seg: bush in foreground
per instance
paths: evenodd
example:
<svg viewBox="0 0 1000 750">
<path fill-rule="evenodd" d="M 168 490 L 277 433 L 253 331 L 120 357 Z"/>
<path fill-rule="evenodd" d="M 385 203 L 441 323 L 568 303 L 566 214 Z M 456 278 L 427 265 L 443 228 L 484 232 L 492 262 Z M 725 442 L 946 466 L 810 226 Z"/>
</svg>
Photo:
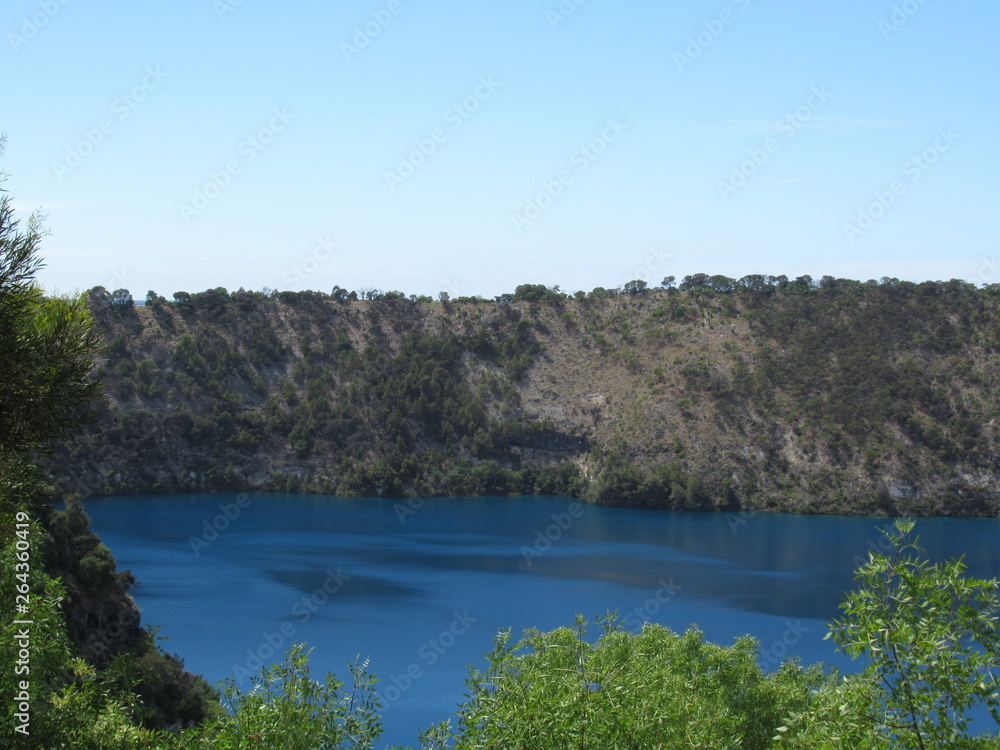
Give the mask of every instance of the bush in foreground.
<svg viewBox="0 0 1000 750">
<path fill-rule="evenodd" d="M 647 623 L 638 634 L 625 630 L 615 615 L 599 619 L 600 636 L 589 640 L 585 621 L 549 632 L 530 630 L 515 644 L 508 630 L 500 633 L 483 669 L 470 668 L 468 700 L 459 706 L 455 721 L 433 725 L 420 736 L 424 750 L 519 750 L 762 747 L 819 748 L 1000 748 L 1000 735 L 970 736 L 969 712 L 985 706 L 1000 725 L 1000 630 L 997 582 L 965 577 L 962 561 L 933 564 L 920 557 L 910 522 L 900 522 L 889 536 L 894 546 L 889 555 L 874 554 L 858 570 L 859 587 L 844 598 L 843 617 L 831 623 L 831 635 L 841 651 L 869 659 L 867 668 L 851 676 L 789 660 L 771 674 L 757 666 L 758 642 L 747 636 L 726 647 L 706 642 L 697 627 L 679 635 L 662 626 Z M 224 683 L 229 713 L 194 728 L 172 733 L 138 728 L 136 697 L 105 681 L 69 653 L 58 608 L 59 582 L 46 581 L 48 596 L 39 590 L 31 615 L 52 633 L 38 653 L 38 683 L 46 690 L 34 703 L 36 734 L 21 743 L 26 747 L 199 749 L 372 750 L 382 733 L 376 680 L 363 665 L 353 665 L 347 686 L 330 674 L 322 681 L 310 679 L 304 646 L 295 645 L 282 664 L 263 669 L 247 693 Z M 9 594 L 13 588 L 13 565 L 5 565 L 1 591 Z M 12 653 L 11 630 L 4 629 L 0 652 Z"/>
<path fill-rule="evenodd" d="M 437 727 L 437 737 L 428 747 L 464 749 L 481 748 L 516 748 L 545 750 L 591 748 L 617 748 L 624 750 L 661 747 L 712 748 L 730 747 L 763 748 L 771 744 L 775 729 L 789 713 L 807 709 L 811 689 L 824 679 L 819 667 L 804 670 L 790 660 L 774 674 L 764 673 L 757 664 L 757 642 L 751 637 L 740 638 L 730 648 L 708 643 L 696 627 L 680 635 L 663 626 L 647 623 L 638 635 L 624 630 L 616 617 L 601 620 L 602 634 L 595 644 L 587 642 L 585 621 L 578 619 L 575 628 L 560 628 L 547 633 L 530 630 L 517 645 L 509 644 L 509 632 L 500 633 L 486 671 L 473 670 L 469 681 L 471 699 L 461 707 L 458 733 L 450 734 L 444 726 Z"/>
</svg>

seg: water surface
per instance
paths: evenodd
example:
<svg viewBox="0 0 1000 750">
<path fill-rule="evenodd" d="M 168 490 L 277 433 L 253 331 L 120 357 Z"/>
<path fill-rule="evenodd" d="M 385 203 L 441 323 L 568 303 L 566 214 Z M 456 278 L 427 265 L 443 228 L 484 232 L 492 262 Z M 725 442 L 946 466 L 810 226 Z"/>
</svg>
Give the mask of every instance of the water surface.
<svg viewBox="0 0 1000 750">
<path fill-rule="evenodd" d="M 133 592 L 145 624 L 160 625 L 166 650 L 184 657 L 187 668 L 215 682 L 234 675 L 243 688 L 259 665 L 277 660 L 294 640 L 312 646 L 312 674 L 330 671 L 345 679 L 348 663 L 360 657 L 380 679 L 386 742 L 417 745 L 416 729 L 450 716 L 461 700 L 468 662 L 481 667 L 499 629 L 551 628 L 572 624 L 576 612 L 591 617 L 616 609 L 634 629 L 645 619 L 682 631 L 696 622 L 710 640 L 726 645 L 748 633 L 760 640 L 761 665 L 772 668 L 787 654 L 852 668 L 823 637 L 843 593 L 853 586 L 853 567 L 876 547 L 888 519 L 641 511 L 581 505 L 563 497 L 457 498 L 409 501 L 278 494 L 200 494 L 104 498 L 86 502 L 94 530 L 141 583 Z M 916 527 L 927 552 L 937 558 L 965 555 L 972 575 L 1000 577 L 1000 519 L 926 519 Z"/>
</svg>

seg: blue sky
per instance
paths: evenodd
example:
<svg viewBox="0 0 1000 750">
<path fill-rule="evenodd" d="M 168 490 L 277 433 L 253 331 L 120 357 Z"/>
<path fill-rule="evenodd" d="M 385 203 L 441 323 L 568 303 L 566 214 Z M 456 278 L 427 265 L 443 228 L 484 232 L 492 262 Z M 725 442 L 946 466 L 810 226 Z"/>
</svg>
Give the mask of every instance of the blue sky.
<svg viewBox="0 0 1000 750">
<path fill-rule="evenodd" d="M 2 16 L 4 170 L 22 216 L 37 208 L 48 216 L 41 281 L 49 290 L 126 287 L 139 299 L 151 288 L 164 295 L 213 287 L 294 289 L 377 288 L 409 293 L 494 296 L 527 281 L 570 291 L 694 273 L 821 275 L 1000 282 L 998 205 L 1000 85 L 1000 4 L 991 2 L 845 0 L 821 4 L 776 0 L 653 2 L 521 0 L 479 5 L 406 0 L 346 3 L 197 0 L 157 3 L 7 0 Z"/>
</svg>

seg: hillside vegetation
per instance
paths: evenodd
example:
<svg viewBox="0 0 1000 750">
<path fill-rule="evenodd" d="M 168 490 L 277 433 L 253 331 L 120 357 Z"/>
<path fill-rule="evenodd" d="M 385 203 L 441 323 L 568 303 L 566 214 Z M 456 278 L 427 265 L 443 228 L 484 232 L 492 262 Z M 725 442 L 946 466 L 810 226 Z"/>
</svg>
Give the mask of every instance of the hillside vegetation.
<svg viewBox="0 0 1000 750">
<path fill-rule="evenodd" d="M 98 371 L 107 393 L 97 424 L 62 448 L 53 466 L 74 495 L 257 489 L 309 491 L 359 496 L 386 495 L 552 493 L 635 507 L 922 515 L 996 515 L 1000 509 L 1000 457 L 997 428 L 1000 362 L 1000 287 L 981 288 L 959 281 L 914 283 L 750 276 L 737 280 L 700 274 L 655 289 L 638 280 L 618 289 L 568 295 L 541 285 L 524 285 L 494 300 L 408 297 L 398 292 L 227 292 L 175 293 L 172 302 L 150 291 L 146 306 L 133 306 L 129 292 L 90 291 L 90 307 L 106 346 Z"/>
<path fill-rule="evenodd" d="M 399 293 L 272 294 L 176 293 L 173 305 L 151 292 L 139 311 L 126 290 L 47 298 L 34 280 L 43 230 L 36 214 L 20 229 L 9 196 L 0 188 L 0 599 L 6 602 L 0 638 L 0 692 L 7 697 L 0 718 L 3 747 L 108 750 L 280 747 L 372 749 L 381 734 L 382 701 L 366 662 L 350 665 L 348 680 L 310 678 L 305 646 L 294 643 L 283 663 L 264 668 L 247 693 L 225 680 L 221 696 L 159 647 L 127 591 L 135 581 L 94 534 L 75 495 L 119 490 L 254 486 L 386 493 L 536 491 L 575 493 L 595 501 L 690 507 L 774 503 L 781 487 L 766 484 L 776 447 L 758 461 L 762 479 L 714 473 L 708 457 L 731 449 L 722 437 L 768 414 L 785 418 L 804 398 L 816 400 L 792 428 L 811 429 L 850 460 L 891 420 L 928 461 L 927 486 L 943 482 L 933 470 L 962 471 L 986 462 L 992 433 L 964 429 L 961 421 L 982 418 L 994 341 L 973 338 L 971 330 L 989 330 L 994 289 L 977 291 L 964 284 L 898 285 L 785 279 L 688 277 L 679 291 L 649 292 L 642 282 L 567 298 L 554 289 L 527 285 L 494 303 L 405 298 Z M 513 646 L 510 631 L 499 632 L 485 672 L 470 665 L 467 699 L 453 718 L 421 732 L 422 749 L 666 747 L 997 747 L 997 735 L 970 736 L 969 711 L 986 708 L 1000 724 L 998 582 L 966 578 L 962 561 L 923 561 L 909 521 L 898 520 L 887 536 L 889 557 L 872 551 L 829 634 L 840 649 L 869 663 L 858 676 L 785 661 L 775 673 L 760 670 L 757 641 L 743 637 L 727 648 L 706 643 L 696 626 L 681 636 L 652 623 L 630 633 L 614 612 L 598 619 L 603 635 L 592 645 L 581 617 L 573 630 L 529 631 Z M 852 321 L 851 297 L 890 322 L 842 334 L 813 367 L 794 367 L 794 356 L 809 352 L 813 309 L 847 327 Z M 966 481 L 936 509 L 963 513 L 991 509 L 994 496 Z M 922 367 L 902 365 L 903 338 L 924 358 Z M 948 358 L 971 353 L 977 364 L 954 376 Z M 103 338 L 108 398 L 94 369 Z M 94 416 L 98 421 L 78 442 L 65 442 Z M 678 414 L 705 434 L 675 430 Z M 865 460 L 869 480 L 884 466 Z M 908 328 L 907 304 L 919 314 Z"/>
<path fill-rule="evenodd" d="M 0 599 L 4 602 L 0 636 L 0 693 L 6 697 L 0 716 L 0 746 L 7 748 L 108 748 L 124 746 L 111 740 L 118 729 L 132 734 L 198 724 L 223 712 L 215 691 L 200 678 L 183 671 L 181 659 L 166 654 L 156 643 L 155 632 L 140 627 L 138 609 L 126 590 L 135 582 L 127 571 L 118 571 L 109 549 L 89 531 L 89 520 L 78 504 L 70 501 L 65 511 L 56 511 L 51 504 L 55 497 L 40 464 L 54 442 L 62 441 L 85 421 L 101 388 L 92 376 L 94 358 L 100 346 L 85 302 L 81 298 L 45 297 L 33 278 L 41 263 L 36 253 L 43 234 L 39 217 L 31 216 L 23 229 L 15 219 L 12 198 L 0 187 L 0 512 Z M 99 743 L 81 742 L 81 733 L 101 736 Z M 0 157 L 5 143 L 0 135 Z"/>
</svg>

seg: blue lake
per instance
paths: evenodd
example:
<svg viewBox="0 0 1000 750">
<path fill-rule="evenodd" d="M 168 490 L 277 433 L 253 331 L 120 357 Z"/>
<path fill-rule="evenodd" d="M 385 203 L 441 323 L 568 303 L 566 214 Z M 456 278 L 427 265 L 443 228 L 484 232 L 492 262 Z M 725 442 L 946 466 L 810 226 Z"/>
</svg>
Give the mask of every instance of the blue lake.
<svg viewBox="0 0 1000 750">
<path fill-rule="evenodd" d="M 554 497 L 454 498 L 408 501 L 277 494 L 102 497 L 85 503 L 95 531 L 140 583 L 132 592 L 146 625 L 160 625 L 166 650 L 184 657 L 187 668 L 215 682 L 234 675 L 244 689 L 260 664 L 279 660 L 292 641 L 306 641 L 312 649 L 312 674 L 330 671 L 347 678 L 347 664 L 360 657 L 380 679 L 386 742 L 417 745 L 417 729 L 451 716 L 462 698 L 468 663 L 483 666 L 498 630 L 550 629 L 572 623 L 577 612 L 590 618 L 616 609 L 633 630 L 645 619 L 682 631 L 696 622 L 708 639 L 726 645 L 746 633 L 759 639 L 761 665 L 774 668 L 786 655 L 854 669 L 823 637 L 844 592 L 853 587 L 853 569 L 878 543 L 888 519 L 752 514 L 654 512 L 589 506 Z M 971 575 L 1000 578 L 1000 519 L 924 519 L 916 524 L 921 543 L 933 559 L 965 555 Z"/>
</svg>

